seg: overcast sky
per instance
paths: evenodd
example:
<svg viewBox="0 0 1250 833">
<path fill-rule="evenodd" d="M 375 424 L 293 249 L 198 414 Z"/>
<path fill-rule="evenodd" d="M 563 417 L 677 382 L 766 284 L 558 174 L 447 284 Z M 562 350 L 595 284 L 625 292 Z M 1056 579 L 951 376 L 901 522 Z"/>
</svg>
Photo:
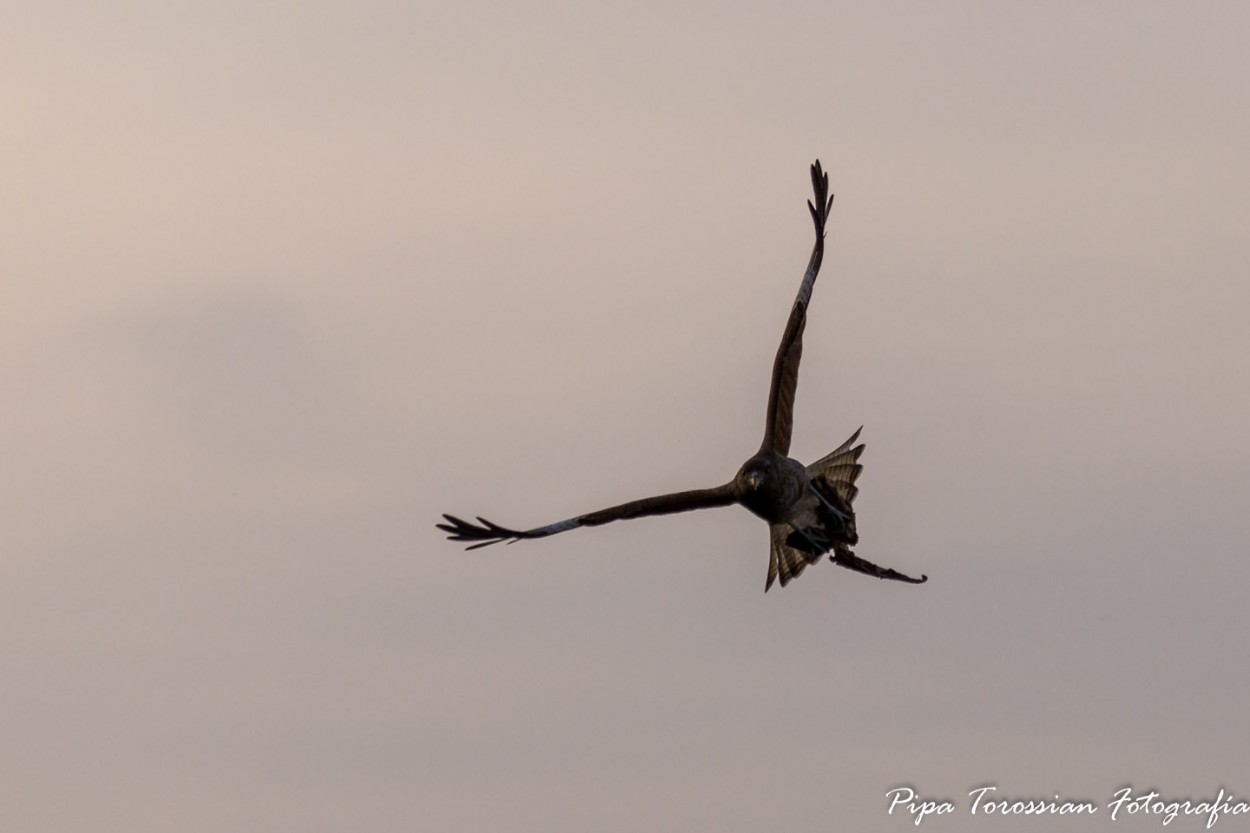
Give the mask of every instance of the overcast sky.
<svg viewBox="0 0 1250 833">
<path fill-rule="evenodd" d="M 0 828 L 7 831 L 391 831 L 908 830 L 911 816 L 885 812 L 892 786 L 958 805 L 922 830 L 1159 830 L 1158 816 L 1111 822 L 1105 805 L 1122 786 L 1175 798 L 1250 797 L 1247 635 L 1250 630 L 1250 326 L 1250 8 L 1242 3 L 703 3 L 598 7 L 583 3 L 215 2 L 19 3 L 0 32 L 0 391 L 0 500 Z M 824 266 L 810 309 L 792 453 L 810 463 L 865 425 L 859 554 L 931 581 L 922 587 L 881 582 L 822 563 L 766 596 L 767 527 L 740 507 L 647 519 L 466 554 L 433 529 L 442 511 L 531 527 L 641 496 L 724 483 L 759 445 L 771 361 L 810 250 L 808 164 L 820 157 L 836 194 Z M 968 818 L 969 789 L 994 784 L 1003 796 L 1094 800 L 1095 818 Z M 1202 830 L 1206 820 L 1178 818 L 1168 830 Z"/>
</svg>

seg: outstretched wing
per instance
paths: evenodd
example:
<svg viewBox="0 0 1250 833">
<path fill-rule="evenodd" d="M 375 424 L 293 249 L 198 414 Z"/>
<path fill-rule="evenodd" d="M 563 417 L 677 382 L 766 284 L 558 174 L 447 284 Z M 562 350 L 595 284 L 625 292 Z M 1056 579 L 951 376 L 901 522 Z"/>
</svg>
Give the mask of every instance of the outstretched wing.
<svg viewBox="0 0 1250 833">
<path fill-rule="evenodd" d="M 919 584 L 928 581 L 927 575 L 922 575 L 919 579 L 911 577 L 889 568 L 883 568 L 856 555 L 850 550 L 844 547 L 838 546 L 830 557 L 832 562 L 846 568 L 882 579 L 887 579 Z"/>
<path fill-rule="evenodd" d="M 471 550 L 503 541 L 513 542 L 517 540 L 545 537 L 581 527 L 602 525 L 614 521 L 654 515 L 669 514 L 729 505 L 736 501 L 733 484 L 729 483 L 716 488 L 686 491 L 638 500 L 536 528 L 522 531 L 505 528 L 480 517 L 477 525 L 444 513 L 447 523 L 436 524 L 437 528 L 447 533 L 450 540 L 471 543 L 466 549 Z"/>
<path fill-rule="evenodd" d="M 760 451 L 771 450 L 788 456 L 793 424 L 793 408 L 802 349 L 802 337 L 805 326 L 807 308 L 823 257 L 825 226 L 833 198 L 828 193 L 828 179 L 818 160 L 810 167 L 815 201 L 809 201 L 808 205 L 815 227 L 816 239 L 806 272 L 796 298 L 774 362 L 768 405 L 764 440 Z"/>
</svg>

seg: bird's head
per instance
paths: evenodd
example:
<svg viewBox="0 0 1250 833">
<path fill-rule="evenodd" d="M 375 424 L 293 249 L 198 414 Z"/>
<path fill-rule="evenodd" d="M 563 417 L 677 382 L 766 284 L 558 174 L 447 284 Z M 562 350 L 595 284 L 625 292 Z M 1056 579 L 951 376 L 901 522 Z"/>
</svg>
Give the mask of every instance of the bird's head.
<svg viewBox="0 0 1250 833">
<path fill-rule="evenodd" d="M 741 468 L 736 477 L 736 483 L 740 492 L 744 494 L 750 494 L 756 492 L 768 481 L 771 471 L 770 462 L 766 459 L 756 457 L 747 461 Z"/>
</svg>

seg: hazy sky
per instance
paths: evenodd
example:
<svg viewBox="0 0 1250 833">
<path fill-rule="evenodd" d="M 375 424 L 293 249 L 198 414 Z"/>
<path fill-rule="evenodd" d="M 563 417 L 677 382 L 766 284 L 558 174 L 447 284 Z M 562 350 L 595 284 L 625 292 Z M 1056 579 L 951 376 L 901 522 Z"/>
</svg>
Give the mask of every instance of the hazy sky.
<svg viewBox="0 0 1250 833">
<path fill-rule="evenodd" d="M 1158 816 L 1109 821 L 1105 805 L 1122 786 L 1176 797 L 1250 796 L 1249 662 L 1250 426 L 1250 5 L 1229 2 L 672 4 L 305 2 L 17 2 L 0 33 L 0 305 L 3 546 L 0 568 L 0 829 L 7 831 L 614 831 L 912 830 L 911 816 L 886 814 L 886 791 L 901 784 L 959 805 L 924 830 L 1157 830 Z M 766 596 L 767 527 L 740 507 L 638 521 L 465 554 L 432 527 L 443 511 L 529 527 L 649 494 L 724 483 L 759 444 L 771 361 L 810 249 L 807 164 L 820 157 L 836 192 L 824 269 L 813 296 L 796 410 L 795 457 L 810 462 L 865 424 L 859 554 L 932 580 L 922 588 L 876 581 L 823 563 Z M 969 818 L 967 791 L 993 783 L 1004 796 L 1091 799 L 1104 807 L 1095 818 Z M 1203 830 L 1205 820 L 1182 817 L 1167 830 Z"/>
</svg>

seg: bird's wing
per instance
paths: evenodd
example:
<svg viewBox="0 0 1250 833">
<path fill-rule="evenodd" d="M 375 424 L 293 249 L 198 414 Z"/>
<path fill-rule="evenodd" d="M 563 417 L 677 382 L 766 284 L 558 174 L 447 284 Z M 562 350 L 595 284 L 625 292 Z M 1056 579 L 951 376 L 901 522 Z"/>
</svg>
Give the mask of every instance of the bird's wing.
<svg viewBox="0 0 1250 833">
<path fill-rule="evenodd" d="M 765 590 L 766 593 L 779 577 L 782 588 L 786 586 L 792 579 L 797 578 L 808 565 L 817 562 L 825 552 L 807 553 L 788 545 L 787 539 L 791 532 L 790 524 L 770 524 L 770 558 Z"/>
<path fill-rule="evenodd" d="M 478 524 L 471 523 L 454 516 L 445 514 L 446 523 L 436 524 L 437 528 L 447 533 L 450 540 L 469 543 L 470 550 L 500 542 L 545 537 L 581 527 L 596 526 L 615 521 L 653 515 L 669 514 L 729 505 L 736 501 L 733 484 L 729 483 L 716 488 L 685 491 L 642 499 L 528 530 L 512 530 L 493 523 L 481 517 L 477 517 Z"/>
<path fill-rule="evenodd" d="M 793 408 L 802 349 L 802 337 L 805 326 L 807 308 L 823 257 L 825 226 L 833 198 L 828 193 L 828 178 L 817 161 L 810 167 L 815 201 L 809 201 L 808 205 L 815 227 L 816 239 L 806 272 L 796 298 L 774 362 L 768 405 L 764 440 L 760 451 L 771 450 L 788 456 L 793 423 Z"/>
<path fill-rule="evenodd" d="M 846 568 L 882 579 L 887 579 L 919 584 L 927 581 L 927 575 L 922 575 L 919 579 L 911 577 L 889 568 L 883 568 L 856 555 L 849 549 L 839 546 L 829 558 L 832 562 Z"/>
</svg>

